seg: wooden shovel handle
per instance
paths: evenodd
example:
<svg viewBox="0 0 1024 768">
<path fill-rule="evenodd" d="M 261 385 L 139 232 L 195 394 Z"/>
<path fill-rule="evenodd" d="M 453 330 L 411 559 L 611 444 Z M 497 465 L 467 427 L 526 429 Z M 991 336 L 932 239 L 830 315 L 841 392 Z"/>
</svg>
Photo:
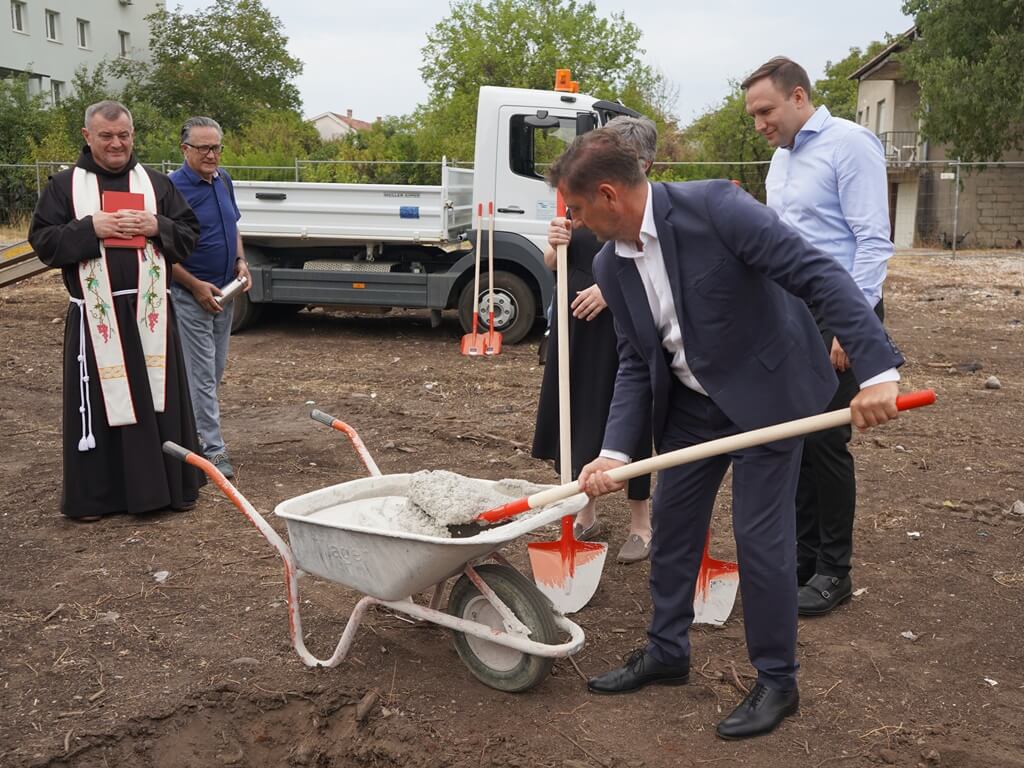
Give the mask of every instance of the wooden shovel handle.
<svg viewBox="0 0 1024 768">
<path fill-rule="evenodd" d="M 851 408 L 845 408 L 741 433 L 666 453 L 626 465 L 606 472 L 607 476 L 618 483 L 638 476 L 746 448 L 800 436 L 848 424 L 851 420 Z M 897 397 L 897 408 L 902 411 L 935 403 L 935 392 L 929 389 L 912 392 Z"/>
<path fill-rule="evenodd" d="M 852 421 L 850 408 L 844 408 L 718 439 L 680 449 L 621 466 L 606 472 L 608 477 L 617 482 L 622 482 L 642 475 L 771 442 L 791 438 L 848 424 Z M 492 522 L 571 497 L 581 492 L 577 482 L 573 482 L 552 488 L 483 513 L 478 519 Z M 926 389 L 897 396 L 896 405 L 901 411 L 933 404 L 936 399 L 934 390 Z"/>
</svg>

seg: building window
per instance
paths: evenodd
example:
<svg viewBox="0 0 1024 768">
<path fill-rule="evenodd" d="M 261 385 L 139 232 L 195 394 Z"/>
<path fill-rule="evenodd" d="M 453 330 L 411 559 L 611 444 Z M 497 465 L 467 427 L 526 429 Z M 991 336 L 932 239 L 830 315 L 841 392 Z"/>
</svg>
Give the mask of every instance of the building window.
<svg viewBox="0 0 1024 768">
<path fill-rule="evenodd" d="M 877 102 L 876 115 L 876 127 L 875 132 L 878 133 L 883 131 L 888 127 L 885 125 L 886 119 L 886 103 L 884 99 Z"/>
<path fill-rule="evenodd" d="M 79 47 L 85 49 L 89 48 L 90 38 L 90 22 L 82 19 L 77 19 L 77 39 Z"/>
<path fill-rule="evenodd" d="M 50 80 L 51 88 L 51 93 L 53 106 L 59 106 L 64 96 L 64 83 L 56 80 Z"/>
<path fill-rule="evenodd" d="M 58 12 L 47 10 L 45 13 L 45 18 L 46 38 L 51 41 L 60 42 L 59 31 L 60 33 L 59 19 L 60 15 Z"/>
<path fill-rule="evenodd" d="M 863 125 L 863 110 L 858 110 L 857 113 L 857 118 L 856 122 L 860 125 Z"/>
<path fill-rule="evenodd" d="M 11 0 L 12 29 L 18 32 L 27 33 L 27 3 L 20 0 Z"/>
<path fill-rule="evenodd" d="M 118 31 L 119 41 L 119 54 L 121 58 L 129 58 L 131 49 L 130 33 L 126 31 Z"/>
</svg>

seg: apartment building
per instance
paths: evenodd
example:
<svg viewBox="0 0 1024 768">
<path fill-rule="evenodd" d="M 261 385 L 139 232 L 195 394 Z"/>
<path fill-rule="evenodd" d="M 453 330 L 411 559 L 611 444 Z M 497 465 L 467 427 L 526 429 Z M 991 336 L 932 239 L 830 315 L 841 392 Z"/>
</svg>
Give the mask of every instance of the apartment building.
<svg viewBox="0 0 1024 768">
<path fill-rule="evenodd" d="M 10 22 L 6 25 L 0 19 L 0 76 L 29 73 L 31 92 L 47 94 L 53 103 L 57 103 L 69 93 L 75 71 L 85 65 L 90 71 L 105 59 L 142 57 L 148 49 L 149 29 L 146 16 L 165 6 L 165 0 L 0 0 L 9 6 Z"/>
</svg>

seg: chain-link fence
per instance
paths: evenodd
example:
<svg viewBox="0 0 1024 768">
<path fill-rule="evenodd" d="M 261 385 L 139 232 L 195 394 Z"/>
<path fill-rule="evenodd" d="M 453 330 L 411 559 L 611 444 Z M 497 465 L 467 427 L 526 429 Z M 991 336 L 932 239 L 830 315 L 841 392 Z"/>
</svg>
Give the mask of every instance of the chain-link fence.
<svg viewBox="0 0 1024 768">
<path fill-rule="evenodd" d="M 931 247 L 955 250 L 959 248 L 1021 248 L 1024 240 L 1024 162 L 978 163 L 962 163 L 954 161 L 911 162 L 890 162 L 888 174 L 891 218 L 894 244 L 898 247 Z"/>
<path fill-rule="evenodd" d="M 901 160 L 897 157 L 888 164 L 888 193 L 892 237 L 896 247 L 969 248 L 1021 248 L 1024 237 L 1024 161 L 981 164 L 940 161 Z M 296 159 L 291 166 L 224 166 L 236 180 L 419 184 L 440 184 L 442 163 L 471 168 L 471 163 L 444 161 L 439 162 L 319 160 Z M 0 225 L 17 227 L 28 222 L 39 194 L 51 174 L 71 164 L 66 162 L 38 162 L 34 164 L 0 165 Z M 758 199 L 764 200 L 764 182 L 768 169 L 768 162 L 723 161 L 719 162 L 656 162 L 651 176 L 656 180 L 673 181 L 715 178 L 733 179 Z M 167 174 L 179 166 L 181 161 L 167 161 L 149 164 Z"/>
</svg>

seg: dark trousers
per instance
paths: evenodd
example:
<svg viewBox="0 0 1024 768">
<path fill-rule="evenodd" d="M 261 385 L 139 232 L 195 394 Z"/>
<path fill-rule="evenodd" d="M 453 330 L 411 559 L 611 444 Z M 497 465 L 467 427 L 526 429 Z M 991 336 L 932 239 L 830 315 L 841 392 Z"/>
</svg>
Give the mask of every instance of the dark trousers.
<svg viewBox="0 0 1024 768">
<path fill-rule="evenodd" d="M 850 572 L 853 547 L 853 529 L 856 501 L 856 484 L 854 460 L 848 446 L 853 429 L 848 425 L 812 434 L 805 438 L 796 498 L 797 554 L 797 582 L 802 585 L 815 574 L 843 578 Z M 846 408 L 860 388 L 851 370 L 838 374 L 839 386 L 827 410 Z M 827 349 L 831 350 L 833 335 L 823 328 L 822 335 Z M 880 320 L 884 318 L 884 304 L 880 300 L 874 309 Z"/>
<path fill-rule="evenodd" d="M 653 613 L 648 633 L 648 652 L 666 664 L 690 659 L 689 629 L 694 617 L 693 602 L 701 556 L 717 492 L 731 462 L 733 470 L 733 525 L 737 545 L 741 593 L 748 654 L 762 684 L 775 689 L 790 690 L 796 685 L 797 588 L 792 576 L 795 565 L 795 538 L 793 505 L 800 460 L 800 440 L 786 440 L 661 471 L 655 489 L 652 518 L 653 530 L 650 579 Z M 661 446 L 661 453 L 737 433 L 738 429 L 710 399 L 676 382 Z"/>
</svg>

